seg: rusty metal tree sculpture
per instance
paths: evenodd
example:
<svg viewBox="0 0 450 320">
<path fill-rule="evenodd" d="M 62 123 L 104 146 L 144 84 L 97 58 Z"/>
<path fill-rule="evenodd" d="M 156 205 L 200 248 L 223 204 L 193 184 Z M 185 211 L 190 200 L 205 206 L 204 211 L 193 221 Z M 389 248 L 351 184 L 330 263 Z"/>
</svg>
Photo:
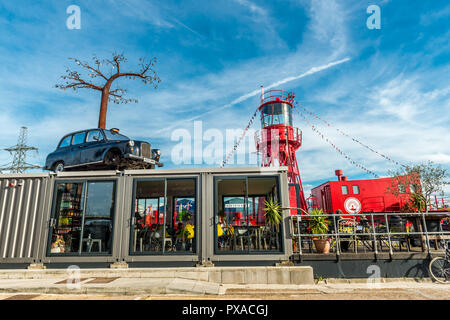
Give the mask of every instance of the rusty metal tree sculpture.
<svg viewBox="0 0 450 320">
<path fill-rule="evenodd" d="M 94 54 L 92 66 L 75 58 L 68 58 L 74 61 L 79 66 L 89 71 L 90 80 L 84 80 L 79 72 L 66 69 L 66 75 L 60 77 L 66 82 L 58 85 L 54 87 L 64 90 L 72 88 L 75 91 L 80 88 L 86 88 L 101 91 L 101 98 L 98 128 L 105 128 L 106 124 L 106 118 L 108 102 L 110 101 L 117 104 L 134 102 L 137 103 L 138 99 L 128 98 L 123 98 L 127 91 L 126 89 L 119 88 L 111 90 L 112 83 L 117 79 L 123 77 L 131 79 L 139 79 L 146 84 L 154 85 L 155 90 L 161 81 L 153 69 L 156 59 L 154 58 L 147 62 L 143 59 L 139 59 L 139 63 L 140 68 L 139 72 L 121 72 L 121 64 L 128 62 L 123 54 L 113 54 L 112 60 L 107 59 L 99 60 Z M 103 65 L 110 66 L 111 70 L 107 73 L 101 70 Z M 96 78 L 101 78 L 101 84 L 94 83 Z"/>
</svg>

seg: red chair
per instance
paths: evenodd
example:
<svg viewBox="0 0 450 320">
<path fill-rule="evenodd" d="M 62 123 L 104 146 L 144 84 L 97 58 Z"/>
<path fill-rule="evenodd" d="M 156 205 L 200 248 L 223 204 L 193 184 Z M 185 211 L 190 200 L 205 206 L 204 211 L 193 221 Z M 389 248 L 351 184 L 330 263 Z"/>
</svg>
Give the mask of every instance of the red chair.
<svg viewBox="0 0 450 320">
<path fill-rule="evenodd" d="M 242 222 L 241 223 L 242 218 L 242 214 L 243 216 L 242 212 L 236 212 L 234 218 L 234 224 L 240 226 Z"/>
</svg>

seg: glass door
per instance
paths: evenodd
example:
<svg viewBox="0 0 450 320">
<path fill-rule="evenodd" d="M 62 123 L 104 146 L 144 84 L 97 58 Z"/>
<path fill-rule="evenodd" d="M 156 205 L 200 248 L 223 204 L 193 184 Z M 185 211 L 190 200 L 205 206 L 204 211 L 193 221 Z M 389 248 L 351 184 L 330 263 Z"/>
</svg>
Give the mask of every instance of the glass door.
<svg viewBox="0 0 450 320">
<path fill-rule="evenodd" d="M 248 251 L 248 231 L 247 227 L 248 221 L 247 183 L 245 178 L 235 179 L 225 179 L 218 179 L 216 183 L 216 200 L 217 198 L 216 209 L 217 215 L 216 222 L 216 250 L 223 252 L 239 252 Z"/>
<path fill-rule="evenodd" d="M 162 253 L 165 240 L 164 226 L 166 209 L 165 200 L 165 180 L 145 180 L 135 182 L 135 204 L 132 228 L 131 253 Z"/>
<path fill-rule="evenodd" d="M 114 209 L 114 200 L 115 196 L 114 189 L 114 183 L 110 181 L 105 181 L 99 182 L 96 181 L 87 183 L 85 216 L 83 216 L 82 235 L 83 233 L 81 252 L 89 253 L 93 252 L 102 253 L 111 253 L 112 247 L 112 237 Z"/>
<path fill-rule="evenodd" d="M 51 236 L 50 253 L 56 253 L 60 254 L 65 253 L 78 253 L 80 248 L 80 244 L 83 215 L 84 215 L 84 183 L 57 183 L 56 199 L 54 217 L 51 223 Z"/>
<path fill-rule="evenodd" d="M 115 202 L 115 181 L 78 181 L 76 182 L 57 182 L 55 196 L 53 206 L 53 216 L 50 223 L 49 244 L 48 252 L 52 254 L 71 255 L 108 253 L 112 253 L 112 236 Z"/>
<path fill-rule="evenodd" d="M 278 209 L 278 212 L 267 210 L 267 202 L 271 201 L 279 205 L 278 177 L 246 177 L 242 178 L 215 178 L 216 241 L 215 246 L 216 252 L 225 253 L 253 253 L 274 251 L 278 252 L 282 250 L 282 228 L 281 219 L 282 211 Z"/>
<path fill-rule="evenodd" d="M 134 204 L 131 229 L 130 250 L 130 254 L 192 254 L 196 252 L 197 195 L 196 190 L 196 178 L 162 178 L 160 179 L 135 179 Z"/>
</svg>

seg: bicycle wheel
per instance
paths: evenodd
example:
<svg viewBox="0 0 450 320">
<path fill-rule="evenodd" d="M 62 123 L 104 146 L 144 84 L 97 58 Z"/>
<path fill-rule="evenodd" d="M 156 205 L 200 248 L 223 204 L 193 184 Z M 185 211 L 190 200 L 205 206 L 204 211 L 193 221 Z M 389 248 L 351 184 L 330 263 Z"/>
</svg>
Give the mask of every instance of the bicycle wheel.
<svg viewBox="0 0 450 320">
<path fill-rule="evenodd" d="M 441 257 L 436 257 L 431 260 L 429 267 L 430 274 L 435 281 L 442 283 L 448 283 L 450 280 L 450 264 L 445 258 Z"/>
</svg>

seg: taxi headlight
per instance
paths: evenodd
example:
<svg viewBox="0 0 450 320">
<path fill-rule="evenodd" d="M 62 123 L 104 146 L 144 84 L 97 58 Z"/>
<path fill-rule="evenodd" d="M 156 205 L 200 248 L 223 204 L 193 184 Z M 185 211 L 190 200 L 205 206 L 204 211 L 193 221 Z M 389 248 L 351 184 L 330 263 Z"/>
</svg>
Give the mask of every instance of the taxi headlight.
<svg viewBox="0 0 450 320">
<path fill-rule="evenodd" d="M 131 139 L 128 143 L 129 146 L 132 147 L 134 146 L 134 141 L 132 140 Z"/>
</svg>

